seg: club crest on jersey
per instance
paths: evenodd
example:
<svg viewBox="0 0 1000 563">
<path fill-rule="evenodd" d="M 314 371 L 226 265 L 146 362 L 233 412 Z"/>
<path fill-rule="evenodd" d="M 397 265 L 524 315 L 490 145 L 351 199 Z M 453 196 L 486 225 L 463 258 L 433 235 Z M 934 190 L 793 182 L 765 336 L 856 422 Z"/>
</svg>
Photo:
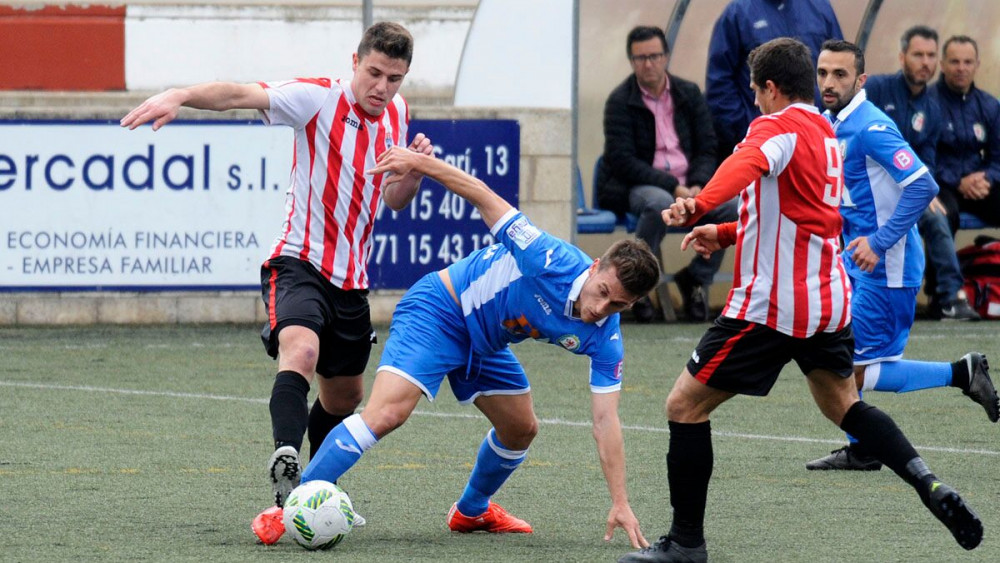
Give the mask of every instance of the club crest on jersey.
<svg viewBox="0 0 1000 563">
<path fill-rule="evenodd" d="M 976 122 L 973 126 L 973 130 L 976 140 L 980 142 L 984 142 L 986 138 L 986 134 L 983 124 Z"/>
<path fill-rule="evenodd" d="M 516 243 L 521 250 L 525 249 L 536 239 L 540 236 L 540 232 L 535 226 L 530 223 L 526 217 L 521 216 L 510 224 L 506 231 L 508 237 Z"/>
<path fill-rule="evenodd" d="M 578 336 L 571 334 L 565 334 L 567 335 L 560 336 L 557 340 L 558 343 L 567 350 L 572 352 L 578 350 L 580 346 L 580 341 Z"/>
<path fill-rule="evenodd" d="M 914 131 L 919 132 L 923 130 L 925 119 L 925 115 L 922 111 L 917 111 L 913 116 L 911 120 L 911 126 Z"/>
<path fill-rule="evenodd" d="M 914 157 L 910 151 L 906 149 L 899 149 L 893 156 L 893 161 L 898 169 L 905 170 L 911 167 L 914 162 Z"/>
<path fill-rule="evenodd" d="M 847 141 L 842 139 L 839 143 L 839 147 L 841 159 L 842 161 L 846 158 L 847 148 Z"/>
</svg>

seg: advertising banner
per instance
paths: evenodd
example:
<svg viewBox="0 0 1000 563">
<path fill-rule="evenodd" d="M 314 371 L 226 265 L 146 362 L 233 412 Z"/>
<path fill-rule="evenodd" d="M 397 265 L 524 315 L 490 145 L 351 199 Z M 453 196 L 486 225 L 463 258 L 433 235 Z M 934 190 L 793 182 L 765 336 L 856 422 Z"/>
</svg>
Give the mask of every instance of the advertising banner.
<svg viewBox="0 0 1000 563">
<path fill-rule="evenodd" d="M 259 289 L 259 267 L 268 254 L 285 216 L 285 199 L 292 162 L 292 130 L 282 127 L 266 127 L 255 122 L 174 122 L 154 133 L 148 126 L 128 132 L 113 122 L 38 121 L 0 122 L 0 291 L 122 290 L 135 291 Z M 444 267 L 493 240 L 472 206 L 427 179 L 409 208 L 397 213 L 380 206 L 372 240 L 370 275 L 372 289 L 404 289 L 424 273 Z M 412 121 L 410 133 L 423 132 L 434 142 L 436 155 L 486 181 L 512 204 L 517 205 L 519 157 L 519 128 L 516 120 Z"/>
</svg>

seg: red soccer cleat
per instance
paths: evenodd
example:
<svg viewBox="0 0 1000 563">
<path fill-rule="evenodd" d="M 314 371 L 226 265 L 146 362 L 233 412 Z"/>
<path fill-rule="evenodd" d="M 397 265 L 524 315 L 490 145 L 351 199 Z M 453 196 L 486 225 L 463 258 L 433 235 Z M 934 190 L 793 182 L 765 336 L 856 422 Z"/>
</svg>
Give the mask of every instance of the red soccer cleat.
<svg viewBox="0 0 1000 563">
<path fill-rule="evenodd" d="M 480 515 L 473 517 L 466 516 L 457 509 L 457 503 L 452 506 L 447 517 L 447 522 L 450 529 L 455 532 L 466 533 L 477 531 L 484 531 L 492 533 L 533 533 L 532 527 L 527 522 L 509 514 L 504 509 L 494 502 L 490 502 L 487 511 Z"/>
<path fill-rule="evenodd" d="M 283 508 L 276 506 L 272 506 L 255 517 L 251 526 L 252 530 L 262 544 L 267 545 L 271 545 L 277 542 L 281 537 L 285 530 L 283 522 Z"/>
</svg>

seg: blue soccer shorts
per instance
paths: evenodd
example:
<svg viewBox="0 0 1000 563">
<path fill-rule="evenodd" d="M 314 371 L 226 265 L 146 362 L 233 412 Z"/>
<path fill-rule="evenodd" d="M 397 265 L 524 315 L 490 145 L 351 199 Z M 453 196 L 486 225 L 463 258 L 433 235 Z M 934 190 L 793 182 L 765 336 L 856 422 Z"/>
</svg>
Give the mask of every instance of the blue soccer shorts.
<svg viewBox="0 0 1000 563">
<path fill-rule="evenodd" d="M 471 403 L 480 395 L 516 395 L 530 392 L 530 385 L 522 367 L 509 347 L 496 352 L 481 354 L 474 352 L 461 310 L 435 271 L 422 278 L 410 288 L 396 307 L 378 370 L 390 372 L 403 378 L 417 386 L 428 399 L 434 401 L 442 381 L 446 376 L 456 398 L 463 404 Z"/>
<path fill-rule="evenodd" d="M 865 365 L 901 359 L 914 321 L 918 288 L 886 288 L 852 280 L 853 291 L 851 309 L 853 330 L 855 339 L 854 360 L 855 365 Z"/>
</svg>

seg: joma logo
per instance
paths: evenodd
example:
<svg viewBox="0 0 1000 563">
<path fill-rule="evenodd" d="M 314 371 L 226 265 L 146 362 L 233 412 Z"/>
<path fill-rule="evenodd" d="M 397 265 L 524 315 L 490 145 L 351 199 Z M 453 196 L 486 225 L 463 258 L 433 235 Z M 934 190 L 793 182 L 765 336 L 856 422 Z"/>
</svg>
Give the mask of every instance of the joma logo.
<svg viewBox="0 0 1000 563">
<path fill-rule="evenodd" d="M 342 121 L 358 129 L 361 129 L 361 125 L 359 121 L 355 119 L 348 115 L 344 115 Z"/>
</svg>

